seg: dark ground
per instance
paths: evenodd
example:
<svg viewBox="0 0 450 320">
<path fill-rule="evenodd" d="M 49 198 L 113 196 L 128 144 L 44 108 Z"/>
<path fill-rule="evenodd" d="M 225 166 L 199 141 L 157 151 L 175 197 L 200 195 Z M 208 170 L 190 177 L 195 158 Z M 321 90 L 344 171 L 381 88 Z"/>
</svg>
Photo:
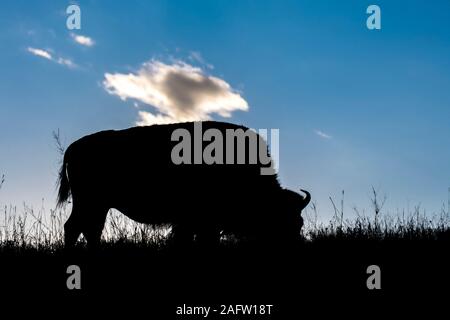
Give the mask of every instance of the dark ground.
<svg viewBox="0 0 450 320">
<path fill-rule="evenodd" d="M 77 248 L 70 252 L 59 250 L 53 253 L 28 249 L 20 253 L 17 248 L 9 249 L 5 246 L 0 254 L 1 300 L 5 306 L 12 300 L 36 301 L 55 306 L 69 306 L 67 310 L 80 311 L 85 302 L 107 312 L 144 312 L 152 320 L 157 313 L 157 319 L 200 319 L 204 316 L 176 316 L 176 308 L 184 304 L 192 306 L 210 306 L 220 312 L 221 305 L 236 304 L 259 304 L 272 305 L 272 315 L 210 315 L 207 319 L 273 319 L 296 315 L 301 316 L 310 310 L 317 315 L 329 312 L 343 314 L 356 312 L 355 306 L 365 306 L 366 310 L 382 310 L 392 303 L 401 313 L 403 308 L 410 310 L 412 298 L 421 301 L 423 307 L 428 307 L 425 301 L 436 301 L 449 298 L 450 278 L 448 240 L 349 241 L 351 240 L 305 242 L 290 248 L 268 248 L 231 244 L 224 244 L 214 249 L 199 248 L 195 246 L 183 249 L 164 246 L 157 248 L 138 248 L 130 244 L 105 245 L 97 251 L 89 251 L 84 248 Z M 73 263 L 81 267 L 81 290 L 68 290 L 66 286 L 67 267 Z M 366 268 L 373 263 L 381 267 L 381 290 L 368 290 L 366 286 L 367 275 Z"/>
</svg>

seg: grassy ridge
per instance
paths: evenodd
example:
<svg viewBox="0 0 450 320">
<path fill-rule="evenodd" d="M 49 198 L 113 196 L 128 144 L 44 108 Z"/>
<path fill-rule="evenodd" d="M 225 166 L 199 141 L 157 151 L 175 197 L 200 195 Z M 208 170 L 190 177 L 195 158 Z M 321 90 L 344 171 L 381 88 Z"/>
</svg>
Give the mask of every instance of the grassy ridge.
<svg viewBox="0 0 450 320">
<path fill-rule="evenodd" d="M 343 200 L 339 209 L 332 198 L 334 214 L 329 223 L 320 223 L 314 202 L 303 214 L 305 222 L 301 241 L 284 247 L 248 243 L 226 236 L 218 247 L 206 248 L 191 244 L 181 248 L 172 246 L 168 240 L 170 227 L 157 228 L 137 223 L 114 211 L 110 212 L 103 232 L 101 246 L 95 251 L 88 250 L 82 236 L 73 251 L 64 249 L 64 224 L 69 214 L 69 207 L 47 210 L 43 206 L 37 211 L 25 205 L 19 209 L 13 206 L 0 206 L 0 266 L 1 286 L 0 295 L 7 300 L 38 288 L 38 298 L 72 301 L 74 297 L 91 299 L 100 295 L 107 296 L 118 294 L 134 303 L 144 298 L 151 314 L 160 313 L 168 319 L 177 306 L 190 302 L 217 305 L 224 303 L 259 303 L 274 304 L 280 314 L 303 315 L 299 303 L 306 305 L 336 303 L 345 306 L 349 301 L 372 304 L 380 298 L 386 301 L 412 295 L 419 298 L 439 295 L 441 288 L 450 287 L 448 252 L 450 245 L 450 219 L 444 208 L 438 215 L 428 216 L 417 207 L 412 211 L 395 215 L 383 214 L 383 203 L 373 189 L 372 211 L 369 215 L 355 210 L 355 219 L 345 219 Z M 382 273 L 382 293 L 368 291 L 366 284 L 367 267 L 374 264 L 380 266 Z M 82 290 L 78 292 L 66 290 L 67 267 L 74 264 L 80 266 L 82 273 Z"/>
<path fill-rule="evenodd" d="M 430 217 L 422 213 L 417 208 L 412 212 L 394 217 L 390 215 L 376 212 L 372 216 L 360 215 L 353 219 L 344 219 L 342 214 L 337 210 L 329 224 L 317 223 L 317 213 L 313 204 L 304 214 L 305 225 L 302 234 L 305 243 L 345 241 L 371 241 L 386 242 L 411 240 L 418 241 L 445 241 L 449 239 L 450 231 L 450 219 L 443 209 L 439 215 Z M 48 214 L 44 206 L 37 211 L 25 205 L 21 210 L 13 206 L 3 206 L 0 211 L 0 252 L 7 250 L 15 250 L 19 251 L 30 250 L 46 252 L 53 252 L 64 248 L 64 223 L 68 216 L 67 207 L 56 210 L 51 209 Z M 143 247 L 159 247 L 164 245 L 170 233 L 170 227 L 154 228 L 148 225 L 136 223 L 118 212 L 111 210 L 105 225 L 102 240 L 103 246 L 110 246 L 115 244 L 132 245 Z M 222 243 L 229 246 L 237 241 L 231 237 L 224 237 Z M 86 245 L 82 236 L 79 242 L 80 248 Z"/>
<path fill-rule="evenodd" d="M 338 214 L 327 224 L 318 224 L 313 209 L 306 213 L 302 242 L 286 247 L 259 246 L 236 241 L 231 238 L 223 240 L 218 248 L 201 248 L 194 244 L 181 248 L 173 247 L 167 242 L 168 228 L 156 229 L 136 223 L 115 212 L 109 214 L 100 248 L 94 252 L 88 250 L 82 237 L 74 250 L 66 251 L 63 245 L 63 224 L 67 216 L 66 208 L 46 214 L 44 208 L 37 212 L 25 206 L 20 212 L 14 207 L 2 207 L 0 229 L 0 269 L 2 302 L 29 292 L 39 292 L 34 296 L 37 301 L 66 301 L 71 307 L 75 298 L 85 302 L 96 301 L 97 297 L 119 298 L 122 305 L 128 305 L 132 311 L 138 300 L 147 315 L 162 314 L 161 319 L 172 318 L 175 308 L 186 303 L 219 306 L 224 303 L 247 304 L 273 304 L 277 314 L 270 319 L 287 319 L 286 315 L 302 317 L 304 308 L 316 305 L 320 309 L 325 305 L 340 304 L 332 313 L 346 312 L 361 304 L 384 306 L 387 301 L 398 301 L 399 297 L 412 297 L 420 298 L 438 296 L 441 289 L 450 286 L 448 252 L 450 241 L 450 231 L 447 216 L 443 213 L 431 219 L 416 213 L 395 218 L 380 214 L 375 218 L 360 216 L 353 220 L 345 220 Z M 367 267 L 374 264 L 380 266 L 382 273 L 382 292 L 371 292 L 366 288 Z M 79 265 L 82 271 L 82 291 L 69 291 L 66 286 L 67 274 L 66 270 L 69 265 Z"/>
</svg>

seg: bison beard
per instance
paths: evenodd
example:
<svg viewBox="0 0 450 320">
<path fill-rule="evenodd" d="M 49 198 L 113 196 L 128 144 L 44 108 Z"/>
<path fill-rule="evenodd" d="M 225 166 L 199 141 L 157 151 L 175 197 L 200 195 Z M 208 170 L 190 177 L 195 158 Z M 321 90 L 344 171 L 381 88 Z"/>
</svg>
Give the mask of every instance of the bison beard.
<svg viewBox="0 0 450 320">
<path fill-rule="evenodd" d="M 86 136 L 72 143 L 66 150 L 59 178 L 58 204 L 62 205 L 71 195 L 73 204 L 71 214 L 64 227 L 66 246 L 73 246 L 82 232 L 90 246 L 98 244 L 109 209 L 115 208 L 135 221 L 155 225 L 171 224 L 174 241 L 183 243 L 194 239 L 206 243 L 218 242 L 222 233 L 254 239 L 294 239 L 298 237 L 303 223 L 300 212 L 310 202 L 310 194 L 305 191 L 307 197 L 281 187 L 275 175 L 260 175 L 261 167 L 268 166 L 259 162 L 255 164 L 174 164 L 171 159 L 171 151 L 177 142 L 171 141 L 172 131 L 182 128 L 193 134 L 194 122 L 133 128 L 117 131 L 103 131 Z M 228 123 L 207 121 L 202 123 L 204 129 L 218 129 L 224 136 L 227 129 L 249 130 L 244 127 Z M 268 148 L 265 144 L 258 148 Z"/>
</svg>

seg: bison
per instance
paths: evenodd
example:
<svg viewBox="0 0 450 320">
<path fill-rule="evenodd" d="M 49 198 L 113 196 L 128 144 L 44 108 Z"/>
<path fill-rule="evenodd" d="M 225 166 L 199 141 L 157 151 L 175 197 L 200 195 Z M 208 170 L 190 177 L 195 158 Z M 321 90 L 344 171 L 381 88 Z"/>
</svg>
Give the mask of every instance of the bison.
<svg viewBox="0 0 450 320">
<path fill-rule="evenodd" d="M 182 242 L 196 240 L 208 242 L 218 241 L 222 234 L 231 234 L 240 237 L 259 239 L 293 239 L 299 236 L 303 223 L 301 212 L 310 201 L 310 194 L 305 190 L 306 197 L 281 187 L 276 174 L 262 174 L 262 169 L 271 168 L 273 162 L 251 161 L 252 138 L 259 142 L 256 150 L 268 153 L 264 138 L 243 126 L 223 122 L 205 121 L 129 128 L 124 130 L 101 131 L 84 137 L 72 143 L 65 152 L 59 176 L 58 206 L 63 204 L 72 196 L 72 213 L 64 225 L 66 246 L 73 246 L 82 233 L 90 246 L 99 243 L 109 209 L 114 208 L 135 221 L 156 226 L 171 225 L 173 238 Z M 229 148 L 211 150 L 211 143 L 222 143 L 218 133 L 226 137 L 230 131 L 245 133 L 244 139 L 230 135 L 235 145 L 226 143 Z M 210 128 L 214 134 L 192 145 L 191 140 L 181 141 L 184 134 L 193 136 L 198 135 L 198 125 L 206 133 Z M 205 152 L 209 146 L 210 155 L 215 159 L 212 163 L 198 162 L 198 153 Z M 239 150 L 240 141 L 245 148 Z M 181 143 L 185 143 L 185 148 L 180 148 Z M 241 152 L 248 152 L 243 158 Z M 219 158 L 227 159 L 227 164 Z"/>
</svg>

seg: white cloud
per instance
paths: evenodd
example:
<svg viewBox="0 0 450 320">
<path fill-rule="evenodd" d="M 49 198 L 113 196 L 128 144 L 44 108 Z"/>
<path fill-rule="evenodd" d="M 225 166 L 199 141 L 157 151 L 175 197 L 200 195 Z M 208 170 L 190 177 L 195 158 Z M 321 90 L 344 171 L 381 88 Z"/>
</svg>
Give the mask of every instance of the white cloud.
<svg viewBox="0 0 450 320">
<path fill-rule="evenodd" d="M 108 93 L 119 96 L 122 100 L 131 99 L 152 106 L 157 110 L 156 114 L 145 111 L 139 111 L 137 125 L 145 125 L 204 120 L 211 119 L 211 115 L 216 114 L 225 117 L 231 117 L 232 112 L 239 110 L 248 111 L 248 103 L 226 82 L 220 78 L 208 75 L 201 69 L 190 65 L 181 61 L 177 61 L 172 64 L 166 64 L 156 60 L 152 60 L 143 64 L 141 68 L 135 73 L 122 74 L 118 73 L 105 73 L 103 84 Z"/>
<path fill-rule="evenodd" d="M 72 60 L 60 57 L 56 58 L 52 56 L 52 55 L 49 51 L 41 49 L 29 47 L 26 50 L 36 56 L 41 57 L 59 64 L 62 65 L 66 66 L 70 68 L 74 68 L 77 66 L 76 65 Z"/>
<path fill-rule="evenodd" d="M 138 120 L 136 121 L 136 125 L 141 126 L 156 124 L 167 124 L 176 122 L 172 117 L 160 114 L 156 114 L 156 115 L 152 113 L 144 111 L 138 111 Z"/>
<path fill-rule="evenodd" d="M 72 33 L 71 32 L 71 37 L 73 38 L 75 42 L 81 45 L 89 47 L 93 46 L 95 43 L 93 39 L 87 36 L 79 35 Z"/>
<path fill-rule="evenodd" d="M 29 47 L 28 46 L 27 51 L 33 54 L 34 55 L 45 58 L 46 59 L 51 60 L 53 59 L 51 54 L 48 51 L 41 49 Z"/>
<path fill-rule="evenodd" d="M 326 139 L 331 139 L 332 137 L 332 136 L 323 132 L 319 130 L 315 130 L 315 133 L 320 137 Z"/>
</svg>

